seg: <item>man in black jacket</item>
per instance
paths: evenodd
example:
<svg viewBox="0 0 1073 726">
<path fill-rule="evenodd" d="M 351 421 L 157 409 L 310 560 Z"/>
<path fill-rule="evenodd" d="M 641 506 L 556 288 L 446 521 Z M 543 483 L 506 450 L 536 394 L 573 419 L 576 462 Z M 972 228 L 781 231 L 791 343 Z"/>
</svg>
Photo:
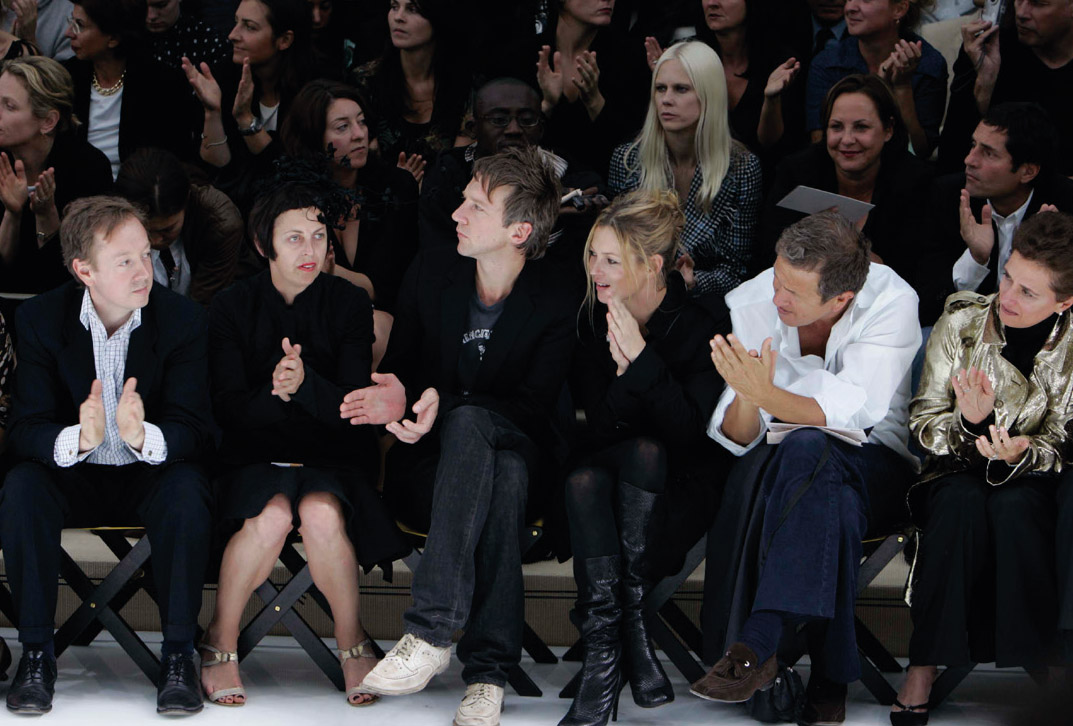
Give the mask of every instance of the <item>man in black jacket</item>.
<svg viewBox="0 0 1073 726">
<path fill-rule="evenodd" d="M 1034 103 L 1005 103 L 993 107 L 979 123 L 972 135 L 972 145 L 964 160 L 965 172 L 941 177 L 933 183 L 931 195 L 932 238 L 922 259 L 917 276 L 923 325 L 931 325 L 942 312 L 946 297 L 956 291 L 974 290 L 986 295 L 996 291 L 1012 249 L 1013 234 L 1023 221 L 1037 212 L 1054 207 L 1061 211 L 1073 211 L 1073 182 L 1056 171 L 1053 166 L 1057 133 L 1045 110 Z"/>
<path fill-rule="evenodd" d="M 401 294 L 389 347 L 374 386 L 347 394 L 340 414 L 354 423 L 384 423 L 399 440 L 388 455 L 385 494 L 405 523 L 429 531 L 426 549 L 412 586 L 414 605 L 404 614 L 406 635 L 363 681 L 364 690 L 389 696 L 418 692 L 449 665 L 452 633 L 466 627 L 458 649 L 468 690 L 454 721 L 463 726 L 498 724 L 508 670 L 520 661 L 525 606 L 518 537 L 538 494 L 539 466 L 553 460 L 558 441 L 551 415 L 562 389 L 575 336 L 576 296 L 540 261 L 559 208 L 560 187 L 555 172 L 537 149 L 517 148 L 477 160 L 461 206 L 454 213 L 458 250 L 426 250 L 412 266 Z M 401 420 L 411 405 L 415 420 Z"/>
<path fill-rule="evenodd" d="M 173 715 L 201 711 L 202 699 L 192 654 L 210 537 L 210 495 L 207 478 L 197 462 L 212 442 L 207 380 L 205 316 L 198 305 L 153 284 L 149 239 L 138 211 L 126 201 L 115 197 L 86 197 L 70 204 L 60 230 L 64 261 L 77 280 L 22 304 L 16 316 L 18 367 L 9 444 L 18 463 L 7 476 L 0 494 L 0 540 L 17 611 L 22 655 L 6 704 L 15 713 L 45 713 L 51 709 L 56 672 L 53 638 L 62 527 L 144 524 L 153 550 L 153 571 L 164 636 L 157 711 Z"/>
</svg>

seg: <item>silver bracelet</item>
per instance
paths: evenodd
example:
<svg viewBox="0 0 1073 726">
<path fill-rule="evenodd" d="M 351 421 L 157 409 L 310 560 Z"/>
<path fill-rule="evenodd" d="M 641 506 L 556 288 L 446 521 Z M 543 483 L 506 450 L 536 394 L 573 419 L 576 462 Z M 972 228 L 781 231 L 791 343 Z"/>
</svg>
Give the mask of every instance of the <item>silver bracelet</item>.
<svg viewBox="0 0 1073 726">
<path fill-rule="evenodd" d="M 205 148 L 210 148 L 226 144 L 228 140 L 226 136 L 221 140 L 216 142 L 212 142 L 206 143 L 206 138 L 205 134 L 201 134 L 201 138 L 202 144 Z"/>
</svg>

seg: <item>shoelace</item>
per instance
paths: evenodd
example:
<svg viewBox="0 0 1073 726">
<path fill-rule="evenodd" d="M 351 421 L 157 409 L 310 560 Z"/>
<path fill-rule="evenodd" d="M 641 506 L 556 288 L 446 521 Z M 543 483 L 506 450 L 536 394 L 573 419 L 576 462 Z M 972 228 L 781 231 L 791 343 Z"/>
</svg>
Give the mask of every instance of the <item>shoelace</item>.
<svg viewBox="0 0 1073 726">
<path fill-rule="evenodd" d="M 179 654 L 173 654 L 167 658 L 166 663 L 167 670 L 165 676 L 165 682 L 172 683 L 183 680 L 183 672 L 185 664 L 185 659 Z"/>
<path fill-rule="evenodd" d="M 495 699 L 494 687 L 490 684 L 480 683 L 473 691 L 467 694 L 467 700 L 476 701 L 484 698 L 494 703 Z"/>
<path fill-rule="evenodd" d="M 417 645 L 417 639 L 411 634 L 405 634 L 396 646 L 394 652 L 395 656 L 404 659 L 408 659 Z"/>
<path fill-rule="evenodd" d="M 36 683 L 44 684 L 45 680 L 46 655 L 42 652 L 32 652 L 28 654 L 27 663 L 27 680 Z"/>
</svg>

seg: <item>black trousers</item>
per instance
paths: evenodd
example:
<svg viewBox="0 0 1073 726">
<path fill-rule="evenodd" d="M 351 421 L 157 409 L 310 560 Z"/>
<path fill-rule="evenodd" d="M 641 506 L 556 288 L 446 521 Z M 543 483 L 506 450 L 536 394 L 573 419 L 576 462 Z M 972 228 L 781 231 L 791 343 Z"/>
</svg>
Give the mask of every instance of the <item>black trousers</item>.
<svg viewBox="0 0 1073 726">
<path fill-rule="evenodd" d="M 150 541 L 154 579 L 165 640 L 183 642 L 195 637 L 210 544 L 211 523 L 210 490 L 201 466 L 183 461 L 157 467 L 140 463 L 118 466 L 80 464 L 68 469 L 55 469 L 36 462 L 22 462 L 9 472 L 0 491 L 0 541 L 15 603 L 21 642 L 42 643 L 53 637 L 60 558 L 60 537 L 63 527 L 96 526 L 145 526 Z"/>
<path fill-rule="evenodd" d="M 1068 469 L 1062 474 L 1058 488 L 1058 499 L 1056 541 L 1056 560 L 1058 581 L 1059 611 L 1058 629 L 1061 661 L 1068 665 L 1073 665 L 1073 469 Z"/>
<path fill-rule="evenodd" d="M 910 664 L 958 666 L 976 662 L 995 662 L 999 666 L 1045 666 L 1052 655 L 1057 615 L 1057 597 L 1055 577 L 1055 490 L 1057 482 L 1054 476 L 1030 474 L 997 487 L 989 485 L 980 472 L 963 472 L 944 477 L 931 484 L 914 581 L 911 613 L 914 625 L 909 651 Z"/>
</svg>

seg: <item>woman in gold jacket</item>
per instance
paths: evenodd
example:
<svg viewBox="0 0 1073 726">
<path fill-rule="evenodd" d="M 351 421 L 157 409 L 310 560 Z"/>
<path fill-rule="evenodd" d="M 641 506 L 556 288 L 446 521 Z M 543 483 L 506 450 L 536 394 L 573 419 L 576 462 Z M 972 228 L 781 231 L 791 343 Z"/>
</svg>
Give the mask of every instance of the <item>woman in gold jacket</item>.
<svg viewBox="0 0 1073 726">
<path fill-rule="evenodd" d="M 964 291 L 951 296 L 928 341 L 924 369 L 917 395 L 910 404 L 910 427 L 913 437 L 928 454 L 921 480 L 909 493 L 910 510 L 923 531 L 911 586 L 913 633 L 909 648 L 910 670 L 890 715 L 893 726 L 928 723 L 927 704 L 937 665 L 955 666 L 994 661 L 999 666 L 1045 667 L 1052 652 L 1058 611 L 1054 570 L 1055 492 L 1068 445 L 1067 425 L 1073 417 L 1073 334 L 1069 309 L 1073 302 L 1073 216 L 1047 211 L 1025 221 L 1014 236 L 1012 253 L 1000 273 L 1000 292 L 987 297 Z"/>
</svg>

